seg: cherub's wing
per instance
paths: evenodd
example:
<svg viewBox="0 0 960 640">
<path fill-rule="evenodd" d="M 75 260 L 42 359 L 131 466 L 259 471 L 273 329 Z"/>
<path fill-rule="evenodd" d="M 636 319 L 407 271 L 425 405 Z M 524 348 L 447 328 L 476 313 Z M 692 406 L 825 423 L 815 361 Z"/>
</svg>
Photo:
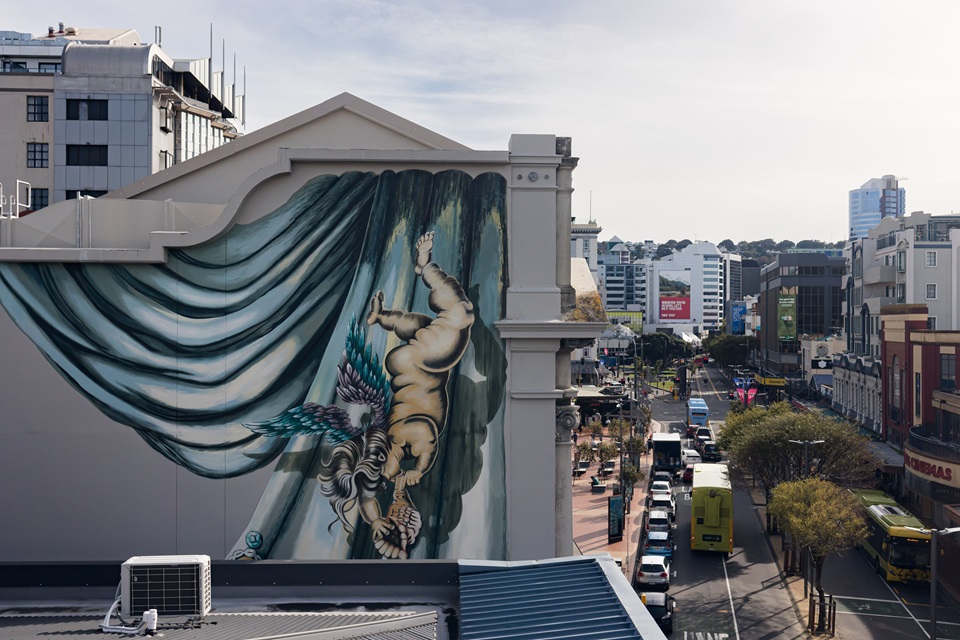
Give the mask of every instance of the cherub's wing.
<svg viewBox="0 0 960 640">
<path fill-rule="evenodd" d="M 289 437 L 297 435 L 323 435 L 334 444 L 341 443 L 364 432 L 352 424 L 346 411 L 335 405 L 321 405 L 314 403 L 307 403 L 288 410 L 278 416 L 259 422 L 243 423 L 245 427 L 257 433 L 274 437 Z"/>
<path fill-rule="evenodd" d="M 373 353 L 371 345 L 367 343 L 364 327 L 354 318 L 351 323 L 338 373 L 337 395 L 344 401 L 353 404 L 364 404 L 371 407 L 375 414 L 371 426 L 384 428 L 386 417 L 390 408 L 392 394 L 389 381 L 377 355 Z"/>
</svg>

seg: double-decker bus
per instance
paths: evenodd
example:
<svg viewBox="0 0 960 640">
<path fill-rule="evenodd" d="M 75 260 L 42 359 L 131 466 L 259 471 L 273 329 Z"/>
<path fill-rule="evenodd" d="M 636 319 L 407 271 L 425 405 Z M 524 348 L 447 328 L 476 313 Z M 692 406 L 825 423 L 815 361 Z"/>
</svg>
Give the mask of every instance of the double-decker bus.
<svg viewBox="0 0 960 640">
<path fill-rule="evenodd" d="M 699 463 L 693 466 L 693 480 L 691 494 L 691 550 L 733 552 L 733 495 L 728 466 L 724 464 L 715 464 Z"/>
<path fill-rule="evenodd" d="M 701 398 L 690 398 L 687 402 L 687 420 L 688 430 L 694 430 L 700 426 L 709 426 L 709 422 L 710 412 L 705 400 Z"/>
<path fill-rule="evenodd" d="M 895 499 L 878 490 L 852 489 L 852 493 L 857 497 L 864 511 L 870 535 L 860 546 L 872 561 L 877 572 L 888 581 L 899 582 L 921 582 L 930 580 L 930 533 L 915 530 L 926 528 L 919 520 L 900 506 Z"/>
</svg>

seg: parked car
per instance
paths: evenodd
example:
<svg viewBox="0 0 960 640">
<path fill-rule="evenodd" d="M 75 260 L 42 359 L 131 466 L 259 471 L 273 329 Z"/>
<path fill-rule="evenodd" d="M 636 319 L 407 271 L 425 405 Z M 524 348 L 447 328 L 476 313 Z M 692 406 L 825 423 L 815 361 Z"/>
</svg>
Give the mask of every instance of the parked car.
<svg viewBox="0 0 960 640">
<path fill-rule="evenodd" d="M 687 483 L 692 483 L 693 479 L 694 464 L 687 464 L 684 469 L 682 473 L 682 482 Z"/>
<path fill-rule="evenodd" d="M 611 384 L 600 389 L 600 393 L 606 395 L 624 395 L 624 389 L 622 385 L 618 384 Z"/>
<path fill-rule="evenodd" d="M 665 634 L 672 634 L 673 630 L 673 620 L 675 613 L 675 599 L 667 593 L 651 592 L 642 592 L 640 597 L 651 616 Z"/>
<path fill-rule="evenodd" d="M 651 531 L 646 536 L 644 543 L 644 555 L 661 555 L 672 559 L 674 544 L 672 533 L 663 531 Z"/>
<path fill-rule="evenodd" d="M 647 510 L 645 525 L 644 529 L 646 533 L 653 531 L 662 531 L 671 532 L 672 530 L 670 513 L 662 510 L 651 510 Z"/>
<path fill-rule="evenodd" d="M 672 486 L 674 478 L 670 471 L 654 471 L 651 477 L 651 482 L 664 481 L 668 482 Z"/>
<path fill-rule="evenodd" d="M 666 481 L 661 480 L 657 480 L 652 483 L 648 493 L 652 496 L 652 495 L 663 494 L 668 495 L 672 494 L 672 488 L 670 483 Z"/>
<path fill-rule="evenodd" d="M 653 511 L 663 511 L 667 512 L 671 520 L 675 520 L 676 516 L 676 502 L 672 494 L 656 494 L 649 496 L 650 509 Z"/>
<path fill-rule="evenodd" d="M 670 582 L 671 560 L 663 556 L 651 555 L 645 555 L 641 557 L 637 573 L 637 583 L 649 587 L 656 587 L 665 590 L 669 589 Z"/>
</svg>

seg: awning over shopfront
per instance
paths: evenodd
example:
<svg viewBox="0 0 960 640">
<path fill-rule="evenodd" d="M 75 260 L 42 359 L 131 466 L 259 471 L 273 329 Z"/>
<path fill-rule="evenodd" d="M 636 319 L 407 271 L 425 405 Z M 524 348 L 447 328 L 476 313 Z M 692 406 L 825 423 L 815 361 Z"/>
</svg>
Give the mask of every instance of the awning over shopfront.
<svg viewBox="0 0 960 640">
<path fill-rule="evenodd" d="M 951 522 L 951 526 L 960 526 L 960 504 L 956 504 L 952 505 L 944 505 L 943 509 L 946 516 Z"/>
<path fill-rule="evenodd" d="M 868 450 L 877 468 L 884 473 L 894 474 L 898 474 L 902 473 L 904 465 L 903 453 L 892 446 L 889 443 L 877 441 L 872 441 L 868 443 Z"/>
</svg>

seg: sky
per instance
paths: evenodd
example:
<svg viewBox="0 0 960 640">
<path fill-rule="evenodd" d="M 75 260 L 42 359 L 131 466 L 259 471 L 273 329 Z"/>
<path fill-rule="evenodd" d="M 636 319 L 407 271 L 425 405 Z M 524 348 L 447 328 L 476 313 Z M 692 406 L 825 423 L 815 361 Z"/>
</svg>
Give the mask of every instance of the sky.
<svg viewBox="0 0 960 640">
<path fill-rule="evenodd" d="M 225 44 L 229 84 L 236 56 L 239 91 L 246 76 L 247 134 L 346 91 L 474 149 L 506 149 L 511 133 L 545 133 L 571 137 L 579 164 L 574 174 L 574 213 L 577 222 L 596 221 L 603 229 L 599 239 L 648 240 L 842 240 L 848 235 L 847 193 L 874 177 L 891 174 L 904 178 L 907 211 L 960 212 L 960 83 L 956 78 L 960 49 L 960 1 L 948 0 L 913 2 L 812 0 L 802 3 L 773 0 L 562 0 L 521 2 L 449 0 L 305 0 L 132 3 L 46 1 L 40 13 L 27 2 L 7 3 L 0 29 L 43 35 L 49 26 L 134 28 L 147 43 L 161 27 L 163 49 L 173 58 L 207 57 L 213 27 L 215 69 L 222 69 Z"/>
</svg>

